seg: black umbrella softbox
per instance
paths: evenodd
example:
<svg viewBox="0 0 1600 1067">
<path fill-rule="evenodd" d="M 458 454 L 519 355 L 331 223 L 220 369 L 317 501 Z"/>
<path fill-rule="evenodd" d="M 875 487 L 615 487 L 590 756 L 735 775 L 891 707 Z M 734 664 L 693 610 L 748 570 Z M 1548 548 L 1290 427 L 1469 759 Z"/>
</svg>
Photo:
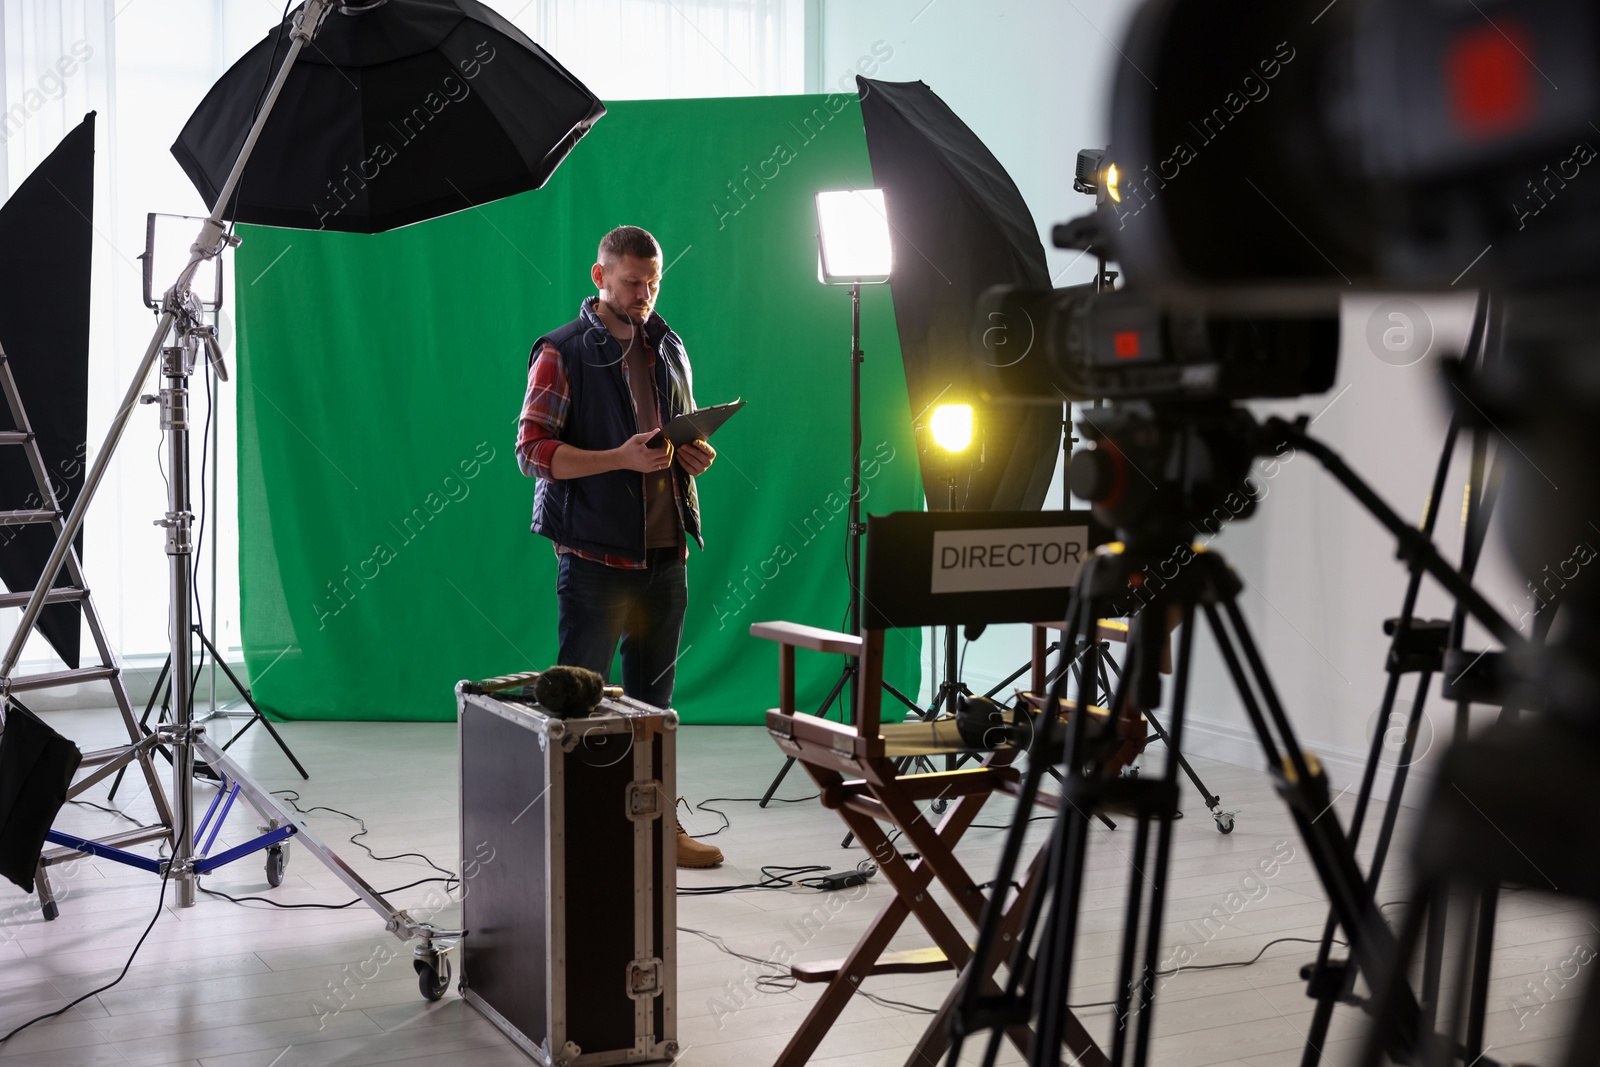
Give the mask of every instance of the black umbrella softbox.
<svg viewBox="0 0 1600 1067">
<path fill-rule="evenodd" d="M 1052 284 L 1035 224 L 1014 182 L 976 135 L 923 82 L 895 83 L 858 78 L 866 137 L 875 184 L 884 189 L 893 226 L 894 270 L 890 282 L 912 413 L 921 411 L 937 397 L 971 403 L 976 392 L 975 354 L 969 341 L 976 299 L 988 287 L 1005 284 L 1047 289 Z M 964 506 L 976 510 L 1035 510 L 1042 506 L 1061 451 L 1061 408 L 1020 405 L 985 412 L 983 467 L 972 475 Z M 925 469 L 925 481 L 938 480 Z"/>
<path fill-rule="evenodd" d="M 377 233 L 539 187 L 606 109 L 585 86 L 499 14 L 475 0 L 389 0 L 361 13 L 331 12 L 288 76 L 224 217 L 235 221 L 285 227 Z M 268 83 L 290 45 L 289 31 L 271 33 L 218 80 L 183 128 L 171 151 L 211 209 L 239 153 Z"/>
</svg>

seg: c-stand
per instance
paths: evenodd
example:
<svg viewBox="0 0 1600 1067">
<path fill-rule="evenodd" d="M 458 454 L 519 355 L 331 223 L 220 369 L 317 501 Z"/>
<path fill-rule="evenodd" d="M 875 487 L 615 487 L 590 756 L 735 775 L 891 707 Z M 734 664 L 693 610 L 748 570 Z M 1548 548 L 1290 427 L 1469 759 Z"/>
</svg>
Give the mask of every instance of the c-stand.
<svg viewBox="0 0 1600 1067">
<path fill-rule="evenodd" d="M 1218 496 L 1241 482 L 1255 456 L 1270 454 L 1285 440 L 1315 456 L 1400 542 L 1402 556 L 1440 582 L 1509 648 L 1521 648 L 1523 638 L 1437 552 L 1427 537 L 1403 521 L 1326 446 L 1304 434 L 1303 426 L 1274 419 L 1261 428 L 1244 412 L 1226 407 L 1130 407 L 1107 417 L 1097 433 L 1120 460 L 1125 449 L 1149 460 L 1142 469 L 1185 471 L 1183 482 L 1107 510 L 1124 544 L 1104 547 L 1087 565 L 1070 599 L 1061 647 L 1072 649 L 1131 587 L 1157 588 L 1132 625 L 1128 668 L 1117 682 L 1113 705 L 1161 706 L 1160 666 L 1168 612 L 1176 609 L 1181 620 L 1168 730 L 1173 751 L 1181 745 L 1197 614 L 1204 614 L 1268 764 L 1276 789 L 1286 802 L 1349 943 L 1351 956 L 1367 974 L 1381 974 L 1395 957 L 1396 937 L 1374 908 L 1350 841 L 1341 828 L 1320 762 L 1301 749 L 1236 600 L 1242 583 L 1217 553 L 1184 544 L 1180 532 Z M 956 1064 L 965 1035 L 992 1028 L 985 1062 L 993 1064 L 1004 1027 L 1036 1018 L 1038 1036 L 1030 1058 L 1035 1067 L 1059 1063 L 1083 887 L 1090 814 L 1107 809 L 1126 811 L 1138 820 L 1130 864 L 1151 874 L 1149 900 L 1145 900 L 1146 877 L 1130 879 L 1119 962 L 1111 1064 L 1127 1063 L 1131 1031 L 1133 1064 L 1147 1063 L 1152 1035 L 1162 915 L 1178 789 L 1178 760 L 1169 760 L 1160 779 L 1107 777 L 1073 754 L 1091 751 L 1091 716 L 1074 715 L 1059 759 L 1056 715 L 1044 714 L 1035 739 L 1017 810 L 1028 811 L 1051 763 L 1065 768 L 1061 810 L 1049 841 L 1043 884 L 1030 901 L 1023 930 L 1014 943 L 1007 983 L 1000 996 L 984 997 L 974 984 L 964 984 L 956 1012 L 950 1064 Z M 1389 1028 L 1380 1038 L 1398 1060 L 1409 1061 L 1422 1009 L 1402 977 L 1395 976 Z M 1011 884 L 1017 875 L 1027 823 L 1019 819 L 1009 831 L 994 884 Z M 1108 465 L 1091 458 L 1074 484 L 1090 500 L 1121 500 L 1099 476 Z M 998 946 L 998 910 L 990 908 L 978 933 L 977 959 Z M 1068 672 L 1060 672 L 1050 693 L 1046 709 L 1058 708 L 1067 691 Z M 1152 583 L 1158 563 L 1178 561 L 1176 575 Z M 1037 939 L 1036 969 L 1021 966 Z M 1155 865 L 1146 863 L 1155 822 Z M 1080 680 L 1079 707 L 1089 695 Z M 1143 928 L 1143 963 L 1136 962 Z"/>
<path fill-rule="evenodd" d="M 1455 741 L 1466 738 L 1466 711 L 1471 702 L 1494 703 L 1477 680 L 1496 657 L 1463 652 L 1465 612 L 1458 606 L 1449 622 L 1414 618 L 1423 572 L 1413 563 L 1399 616 L 1384 623 L 1391 642 L 1386 662 L 1387 682 L 1351 819 L 1351 845 L 1359 841 L 1391 726 L 1393 711 L 1403 675 L 1418 674 L 1367 878 L 1367 900 L 1374 899 L 1385 865 L 1434 673 L 1442 673 L 1441 697 L 1456 700 Z M 1356 969 L 1348 960 L 1330 959 L 1338 920 L 1329 914 L 1315 961 L 1302 969 L 1300 976 L 1308 982 L 1308 996 L 1317 1001 L 1301 1067 L 1317 1067 L 1336 1003 L 1355 1003 Z M 1474 425 L 1467 482 L 1467 502 L 1462 544 L 1461 574 L 1471 581 L 1481 556 L 1503 473 L 1499 459 L 1486 479 L 1487 429 Z M 1422 533 L 1431 539 L 1463 421 L 1457 414 L 1449 423 L 1421 523 Z M 1487 295 L 1478 304 L 1463 367 L 1482 366 L 1498 347 L 1498 323 Z M 1481 950 L 1473 958 L 1473 1007 L 1468 1022 L 1464 1054 L 1469 1062 L 1482 1052 L 1483 1010 L 1488 980 L 1489 952 Z M 1435 1006 L 1440 979 L 1442 938 L 1432 936 L 1423 969 L 1424 1007 Z M 1493 897 L 1485 897 L 1479 908 L 1480 934 L 1486 939 L 1492 932 L 1495 910 Z M 1553 617 L 1553 611 L 1536 619 L 1533 637 L 1538 642 Z M 1436 935 L 1443 931 L 1442 907 L 1430 917 Z"/>
</svg>

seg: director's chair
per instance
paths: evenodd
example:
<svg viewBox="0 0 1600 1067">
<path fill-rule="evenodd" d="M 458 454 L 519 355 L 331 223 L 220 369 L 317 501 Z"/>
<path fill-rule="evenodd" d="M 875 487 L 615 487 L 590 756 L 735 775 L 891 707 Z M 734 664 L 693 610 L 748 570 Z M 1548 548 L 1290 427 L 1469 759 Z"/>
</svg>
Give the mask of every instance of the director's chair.
<svg viewBox="0 0 1600 1067">
<path fill-rule="evenodd" d="M 877 975 L 978 970 L 986 994 L 1000 993 L 994 975 L 1020 929 L 1047 856 L 1036 854 L 1020 884 L 990 888 L 973 879 L 953 851 L 990 797 L 999 791 L 1016 795 L 1022 776 L 1012 764 L 1020 750 L 1010 746 L 982 753 L 979 765 L 926 773 L 902 774 L 895 761 L 906 756 L 951 754 L 963 750 L 950 720 L 884 726 L 880 718 L 885 633 L 892 626 L 925 625 L 929 601 L 927 588 L 908 590 L 888 574 L 904 577 L 906 552 L 895 552 L 896 567 L 873 566 L 886 555 L 885 532 L 904 533 L 884 520 L 915 521 L 907 516 L 873 516 L 869 524 L 862 637 L 786 622 L 753 623 L 751 635 L 779 644 L 779 706 L 767 712 L 767 728 L 780 748 L 802 765 L 818 786 L 823 806 L 836 810 L 896 891 L 842 960 L 794 963 L 790 971 L 798 981 L 826 983 L 826 988 L 776 1061 L 776 1067 L 797 1067 L 807 1062 L 863 981 Z M 860 677 L 851 725 L 796 713 L 796 654 L 798 650 L 859 657 Z M 980 923 L 990 892 L 1005 892 L 1001 934 L 991 959 L 977 960 L 966 936 L 930 892 L 935 879 L 974 928 Z M 949 1019 L 960 995 L 960 983 L 953 985 L 907 1059 L 908 1067 L 934 1064 L 949 1048 Z M 963 593 L 962 610 L 980 611 L 985 622 L 1031 622 L 1039 605 L 1013 593 L 980 605 L 972 593 Z M 1081 1067 L 1103 1067 L 1108 1059 L 1077 1018 L 1069 1012 L 1064 1029 L 1064 1047 Z M 931 948 L 888 952 L 889 942 L 912 915 L 934 942 Z M 1025 1056 L 1034 1034 L 1021 1023 L 1004 1032 Z M 907 860 L 894 845 L 884 824 L 898 829 L 919 858 Z M 916 804 L 937 800 L 950 802 L 935 826 Z M 1109 724 L 1111 717 L 1101 709 L 1092 709 Z M 1040 802 L 1053 807 L 1053 798 L 1041 795 Z"/>
</svg>

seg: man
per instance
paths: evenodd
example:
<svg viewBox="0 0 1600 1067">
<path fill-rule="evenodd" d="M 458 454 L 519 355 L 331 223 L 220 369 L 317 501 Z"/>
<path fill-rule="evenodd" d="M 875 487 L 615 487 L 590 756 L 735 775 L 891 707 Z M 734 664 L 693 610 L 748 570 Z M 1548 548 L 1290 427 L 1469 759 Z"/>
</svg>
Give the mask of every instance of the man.
<svg viewBox="0 0 1600 1067">
<path fill-rule="evenodd" d="M 704 439 L 675 450 L 669 442 L 652 449 L 648 442 L 669 419 L 694 410 L 691 369 L 682 341 L 654 310 L 662 273 L 662 252 L 654 237 L 642 228 L 624 225 L 605 234 L 590 274 L 599 294 L 584 300 L 577 319 L 534 342 L 515 451 L 523 474 L 537 478 L 531 530 L 553 541 L 557 558 L 559 664 L 586 667 L 607 678 L 620 638 L 624 692 L 663 709 L 670 706 L 687 595 L 686 568 L 690 536 L 704 549 L 694 478 L 711 466 L 716 452 Z M 679 824 L 676 853 L 680 867 L 711 867 L 724 860 L 718 848 L 691 839 Z"/>
</svg>

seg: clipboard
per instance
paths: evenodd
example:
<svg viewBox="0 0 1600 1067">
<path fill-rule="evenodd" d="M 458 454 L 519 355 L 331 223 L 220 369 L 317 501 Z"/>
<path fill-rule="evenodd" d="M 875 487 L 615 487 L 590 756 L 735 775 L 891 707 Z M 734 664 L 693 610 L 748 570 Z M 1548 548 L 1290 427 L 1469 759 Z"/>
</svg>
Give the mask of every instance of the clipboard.
<svg viewBox="0 0 1600 1067">
<path fill-rule="evenodd" d="M 660 448 L 669 439 L 676 448 L 700 439 L 708 439 L 725 423 L 747 404 L 741 398 L 731 402 L 698 409 L 672 419 L 647 442 L 647 447 Z"/>
</svg>

